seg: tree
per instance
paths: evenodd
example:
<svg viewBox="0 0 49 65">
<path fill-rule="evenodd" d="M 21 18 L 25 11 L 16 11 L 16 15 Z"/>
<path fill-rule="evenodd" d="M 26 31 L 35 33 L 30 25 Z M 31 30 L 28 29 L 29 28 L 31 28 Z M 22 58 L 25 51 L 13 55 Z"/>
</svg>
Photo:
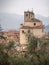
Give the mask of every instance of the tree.
<svg viewBox="0 0 49 65">
<path fill-rule="evenodd" d="M 31 53 L 30 58 L 31 56 L 30 60 L 32 60 L 33 64 L 34 65 L 43 65 L 41 64 L 45 65 L 48 65 L 49 64 L 48 60 L 49 62 L 49 54 L 46 49 L 49 44 L 49 41 L 47 40 L 37 38 L 33 36 L 32 35 L 30 32 L 30 31 L 27 33 L 25 33 L 28 39 L 28 47 L 27 45 L 28 50 L 30 55 Z M 37 45 L 38 45 L 39 42 L 40 47 L 39 45 L 40 49 L 39 49 Z M 37 47 L 38 49 L 36 52 Z M 47 58 L 48 58 L 48 59 L 47 60 Z"/>
<path fill-rule="evenodd" d="M 8 54 L 4 52 L 4 50 L 5 46 L 2 44 L 0 44 L 0 65 L 9 65 L 7 64 L 8 62 L 8 58 L 9 58 Z"/>
<path fill-rule="evenodd" d="M 40 39 L 35 37 L 31 32 L 29 29 L 27 33 L 23 33 L 26 35 L 27 39 L 27 43 L 28 43 L 27 47 L 30 53 L 32 53 L 36 51 L 36 48 L 38 48 L 40 43 Z"/>
<path fill-rule="evenodd" d="M 16 53 L 16 46 L 14 41 L 9 41 L 8 45 L 7 43 L 5 47 L 6 53 L 7 53 L 12 56 L 13 56 L 14 53 Z"/>
</svg>

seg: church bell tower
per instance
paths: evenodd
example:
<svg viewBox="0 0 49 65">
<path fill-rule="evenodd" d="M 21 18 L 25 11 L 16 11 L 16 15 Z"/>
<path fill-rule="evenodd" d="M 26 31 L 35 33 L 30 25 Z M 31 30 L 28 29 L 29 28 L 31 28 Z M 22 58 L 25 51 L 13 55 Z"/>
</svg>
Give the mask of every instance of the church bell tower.
<svg viewBox="0 0 49 65">
<path fill-rule="evenodd" d="M 24 12 L 24 22 L 28 22 L 29 20 L 29 22 L 33 20 L 34 18 L 34 14 L 32 10 L 32 12 L 28 11 L 26 12 Z"/>
</svg>

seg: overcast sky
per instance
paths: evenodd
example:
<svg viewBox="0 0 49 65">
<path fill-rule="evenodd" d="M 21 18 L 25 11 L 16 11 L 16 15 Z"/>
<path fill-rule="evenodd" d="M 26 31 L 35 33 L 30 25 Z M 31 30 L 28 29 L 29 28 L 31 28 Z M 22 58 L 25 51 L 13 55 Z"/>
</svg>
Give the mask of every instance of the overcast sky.
<svg viewBox="0 0 49 65">
<path fill-rule="evenodd" d="M 14 13 L 23 15 L 23 12 L 26 10 L 30 10 L 31 11 L 33 7 L 33 12 L 34 10 L 35 14 L 39 14 L 47 17 L 49 16 L 49 0 L 0 0 L 0 9 L 1 7 L 0 13 Z"/>
</svg>

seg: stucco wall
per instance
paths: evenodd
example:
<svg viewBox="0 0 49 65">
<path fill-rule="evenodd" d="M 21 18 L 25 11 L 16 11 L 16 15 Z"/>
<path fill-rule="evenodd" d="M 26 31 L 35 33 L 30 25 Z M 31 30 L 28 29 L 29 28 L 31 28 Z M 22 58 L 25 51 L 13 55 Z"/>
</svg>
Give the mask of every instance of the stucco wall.
<svg viewBox="0 0 49 65">
<path fill-rule="evenodd" d="M 20 29 L 20 43 L 23 44 L 27 44 L 28 43 L 27 40 L 27 35 L 25 34 L 27 34 L 29 29 Z M 43 35 L 42 29 L 30 29 L 31 34 L 35 36 L 36 37 L 41 38 Z M 25 33 L 22 32 L 23 30 L 24 32 Z"/>
<path fill-rule="evenodd" d="M 24 26 L 38 26 L 42 25 L 42 22 L 24 22 Z M 36 23 L 36 25 L 33 24 Z"/>
</svg>

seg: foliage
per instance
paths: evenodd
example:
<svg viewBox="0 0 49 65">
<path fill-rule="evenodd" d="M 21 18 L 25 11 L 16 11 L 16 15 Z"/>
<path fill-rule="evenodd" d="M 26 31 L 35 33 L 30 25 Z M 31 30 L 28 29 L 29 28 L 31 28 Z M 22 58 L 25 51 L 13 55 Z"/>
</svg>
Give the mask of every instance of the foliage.
<svg viewBox="0 0 49 65">
<path fill-rule="evenodd" d="M 15 50 L 15 45 L 13 44 L 16 44 L 12 41 L 8 42 L 10 43 L 6 45 L 0 44 L 0 65 L 49 65 L 49 51 L 48 53 L 46 49 L 49 44 L 49 41 L 48 40 L 44 40 L 42 38 L 42 40 L 34 37 L 34 36 L 29 35 L 31 34 L 27 34 L 28 38 L 28 44 L 27 49 L 28 47 L 28 52 L 24 52 L 24 54 L 20 55 L 13 56 L 11 53 L 13 49 L 14 52 Z M 39 41 L 40 45 L 40 49 L 36 51 L 37 48 L 39 47 L 37 45 Z M 29 32 L 28 31 L 28 33 L 29 33 Z"/>
</svg>

